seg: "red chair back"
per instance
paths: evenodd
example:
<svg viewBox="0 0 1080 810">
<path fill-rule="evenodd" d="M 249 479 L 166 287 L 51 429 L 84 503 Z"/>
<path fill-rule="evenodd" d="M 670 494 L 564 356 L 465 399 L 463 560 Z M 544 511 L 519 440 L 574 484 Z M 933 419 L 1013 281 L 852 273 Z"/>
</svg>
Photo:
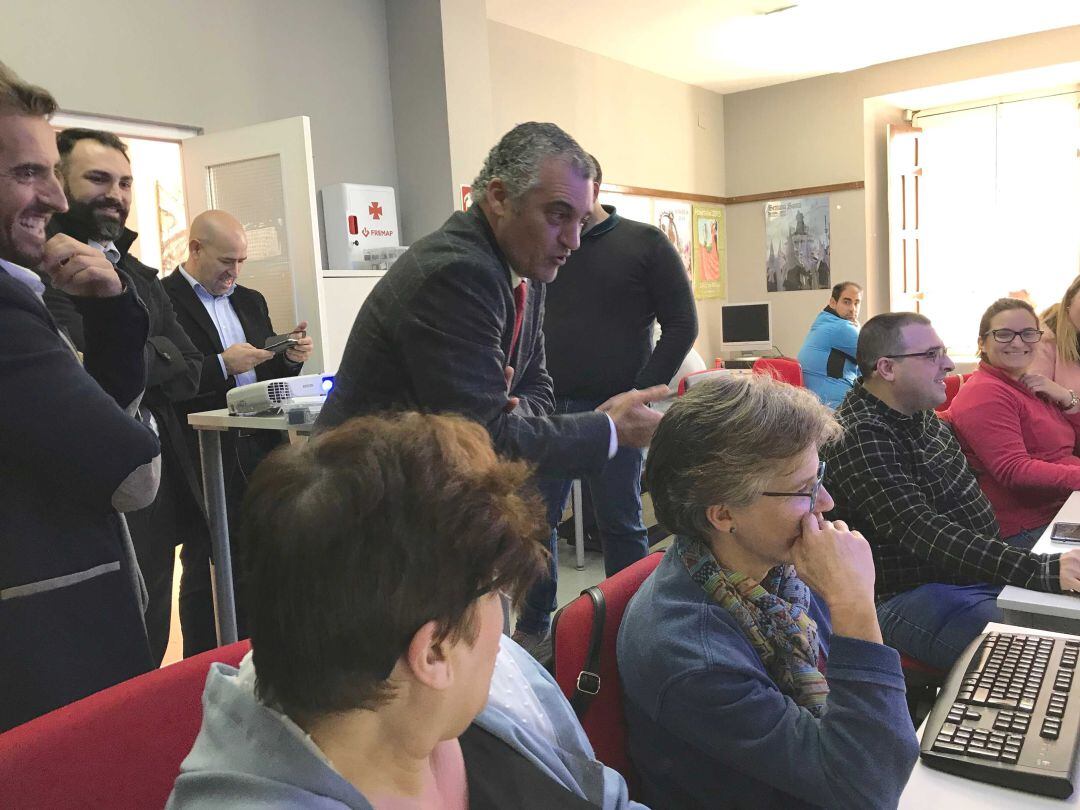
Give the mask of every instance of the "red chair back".
<svg viewBox="0 0 1080 810">
<path fill-rule="evenodd" d="M 776 379 L 798 387 L 803 387 L 803 377 L 801 366 L 797 360 L 789 358 L 760 358 L 754 362 L 752 369 L 754 373 L 771 375 Z"/>
<path fill-rule="evenodd" d="M 688 388 L 696 384 L 715 377 L 732 373 L 732 371 L 722 367 L 718 367 L 713 369 L 706 369 L 688 374 L 679 381 L 677 392 L 677 396 L 683 396 L 686 392 Z"/>
<path fill-rule="evenodd" d="M 627 750 L 626 742 L 627 732 L 616 655 L 616 638 L 628 601 L 662 560 L 663 553 L 657 551 L 600 583 L 598 587 L 604 593 L 605 615 L 599 666 L 600 688 L 582 718 L 582 725 L 593 747 L 598 760 L 618 771 L 625 777 L 632 796 L 636 792 L 638 781 Z M 568 604 L 557 613 L 554 629 L 555 678 L 568 700 L 573 693 L 578 677 L 585 665 L 593 622 L 594 604 L 586 594 Z"/>
<path fill-rule="evenodd" d="M 218 660 L 235 666 L 251 647 L 247 640 L 218 648 L 126 681 L 0 734 L 0 806 L 59 809 L 64 808 L 107 807 L 115 810 L 164 807 L 182 762 L 193 745 L 202 721 L 201 698 L 210 664 Z"/>
</svg>

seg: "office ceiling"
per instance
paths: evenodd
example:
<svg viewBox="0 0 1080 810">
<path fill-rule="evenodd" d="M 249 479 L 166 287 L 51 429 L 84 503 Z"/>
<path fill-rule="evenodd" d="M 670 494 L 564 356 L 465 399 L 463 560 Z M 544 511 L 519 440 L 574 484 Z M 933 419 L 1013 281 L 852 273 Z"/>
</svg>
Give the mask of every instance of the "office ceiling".
<svg viewBox="0 0 1080 810">
<path fill-rule="evenodd" d="M 1080 0 L 780 0 L 485 0 L 489 19 L 719 93 L 736 92 L 1049 29 L 1080 25 Z"/>
</svg>

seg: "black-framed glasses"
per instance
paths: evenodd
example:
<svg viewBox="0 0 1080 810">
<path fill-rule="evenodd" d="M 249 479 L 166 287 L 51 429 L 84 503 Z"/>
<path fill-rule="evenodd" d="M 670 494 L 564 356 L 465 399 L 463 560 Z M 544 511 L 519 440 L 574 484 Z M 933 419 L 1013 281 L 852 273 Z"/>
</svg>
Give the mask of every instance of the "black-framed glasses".
<svg viewBox="0 0 1080 810">
<path fill-rule="evenodd" d="M 822 461 L 819 464 L 816 479 L 810 491 L 806 492 L 775 492 L 767 491 L 762 493 L 763 496 L 776 497 L 809 497 L 809 512 L 813 512 L 826 468 L 826 462 Z"/>
<path fill-rule="evenodd" d="M 943 346 L 937 346 L 920 352 L 898 354 L 882 355 L 882 357 L 890 359 L 917 358 L 921 358 L 933 362 L 939 362 L 948 350 Z"/>
<path fill-rule="evenodd" d="M 1033 328 L 1028 328 L 1018 331 L 1007 328 L 988 330 L 983 336 L 992 335 L 995 341 L 1002 344 L 1008 344 L 1013 342 L 1018 334 L 1024 343 L 1031 344 L 1036 343 L 1041 341 L 1044 331 Z"/>
</svg>

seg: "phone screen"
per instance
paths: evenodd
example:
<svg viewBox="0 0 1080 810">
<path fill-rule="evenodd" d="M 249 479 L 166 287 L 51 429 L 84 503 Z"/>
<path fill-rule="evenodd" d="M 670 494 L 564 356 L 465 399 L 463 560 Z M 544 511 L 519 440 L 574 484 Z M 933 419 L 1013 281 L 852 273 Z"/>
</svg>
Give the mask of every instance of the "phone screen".
<svg viewBox="0 0 1080 810">
<path fill-rule="evenodd" d="M 1067 543 L 1080 544 L 1080 524 L 1075 523 L 1058 522 L 1054 523 L 1051 535 L 1051 539 L 1058 542 Z"/>
</svg>

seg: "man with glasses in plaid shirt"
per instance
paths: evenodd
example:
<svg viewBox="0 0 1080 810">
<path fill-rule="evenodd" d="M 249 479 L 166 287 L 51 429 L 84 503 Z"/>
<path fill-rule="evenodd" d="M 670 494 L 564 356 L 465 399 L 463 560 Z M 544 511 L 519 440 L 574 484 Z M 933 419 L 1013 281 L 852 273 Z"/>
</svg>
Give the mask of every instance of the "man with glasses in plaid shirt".
<svg viewBox="0 0 1080 810">
<path fill-rule="evenodd" d="M 866 536 L 874 553 L 878 616 L 885 642 L 910 656 L 935 667 L 947 670 L 987 623 L 1003 619 L 995 600 L 1004 584 L 1052 592 L 1080 590 L 1080 548 L 1057 555 L 1034 554 L 1007 545 L 1000 538 L 996 520 L 949 426 L 932 410 L 945 400 L 944 378 L 955 367 L 927 317 L 907 312 L 878 315 L 863 326 L 857 346 L 857 361 L 862 377 L 835 414 L 845 430 L 841 440 L 821 451 L 827 463 L 825 485 L 837 503 L 829 518 L 843 520 Z"/>
</svg>

